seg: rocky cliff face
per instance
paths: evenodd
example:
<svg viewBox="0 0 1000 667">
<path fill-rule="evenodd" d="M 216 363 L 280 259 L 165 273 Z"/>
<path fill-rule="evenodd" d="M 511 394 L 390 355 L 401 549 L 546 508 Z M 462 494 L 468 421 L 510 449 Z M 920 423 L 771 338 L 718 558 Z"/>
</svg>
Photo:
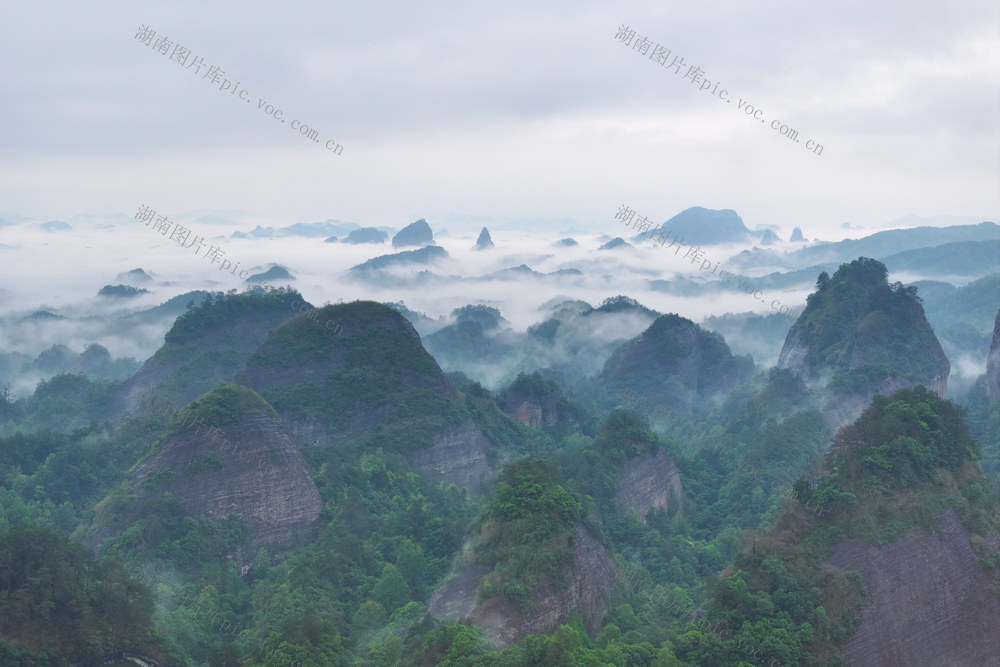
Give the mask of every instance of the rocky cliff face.
<svg viewBox="0 0 1000 667">
<path fill-rule="evenodd" d="M 435 436 L 433 446 L 416 452 L 411 459 L 411 465 L 440 482 L 454 484 L 476 492 L 481 490 L 483 482 L 491 470 L 486 459 L 486 449 L 491 443 L 471 419 L 470 419 L 456 427 L 446 429 Z"/>
<path fill-rule="evenodd" d="M 947 381 L 951 366 L 935 336 L 933 343 L 925 348 L 922 353 L 936 363 L 936 367 L 921 377 L 904 377 L 905 368 L 897 368 L 898 375 L 890 371 L 883 376 L 874 380 L 872 394 L 877 393 L 888 395 L 900 389 L 909 388 L 922 384 L 940 396 L 944 396 L 947 390 Z M 809 363 L 813 356 L 810 345 L 803 340 L 804 328 L 797 323 L 789 330 L 776 367 L 789 369 L 806 382 L 814 382 L 823 377 L 830 377 L 829 368 L 814 368 Z M 846 370 L 858 369 L 869 364 L 869 359 L 879 358 L 884 355 L 867 353 L 863 346 L 852 342 L 842 359 Z M 916 340 L 896 340 L 891 346 L 918 348 L 922 347 Z M 873 326 L 881 326 L 889 324 L 884 323 L 869 326 L 869 334 Z M 885 363 L 880 360 L 874 363 Z M 888 347 L 890 341 L 885 341 Z"/>
<path fill-rule="evenodd" d="M 146 499 L 157 498 L 168 492 L 174 495 L 189 514 L 196 518 L 219 521 L 233 515 L 248 522 L 249 536 L 234 555 L 239 565 L 247 565 L 252 561 L 258 549 L 265 548 L 273 556 L 309 541 L 321 507 L 320 497 L 305 462 L 278 418 L 265 407 L 249 409 L 235 422 L 218 427 L 198 427 L 169 435 L 157 452 L 137 465 L 129 480 L 140 505 Z"/>
<path fill-rule="evenodd" d="M 769 595 L 776 610 L 788 604 L 768 562 L 784 561 L 801 587 L 815 586 L 816 601 L 826 613 L 821 617 L 800 616 L 796 624 L 812 636 L 792 664 L 830 664 L 838 652 L 846 665 L 996 665 L 1000 631 L 995 619 L 1000 611 L 1000 571 L 994 565 L 1000 557 L 1000 510 L 980 467 L 978 445 L 965 425 L 962 409 L 921 386 L 874 398 L 856 422 L 837 431 L 825 456 L 821 474 L 803 476 L 794 485 L 781 515 L 753 546 L 753 552 L 739 555 L 724 577 L 743 571 L 747 581 Z M 734 629 L 747 621 L 745 598 L 716 597 L 713 602 L 723 608 Z"/>
<path fill-rule="evenodd" d="M 556 426 L 558 415 L 556 403 L 556 397 L 551 395 L 542 397 L 512 397 L 503 405 L 503 409 L 506 414 L 522 424 L 531 428 L 538 429 Z"/>
<path fill-rule="evenodd" d="M 525 612 L 517 605 L 499 596 L 476 603 L 478 578 L 487 572 L 484 568 L 473 566 L 460 570 L 455 577 L 447 581 L 432 595 L 429 605 L 429 613 L 436 618 L 450 622 L 462 621 L 471 622 L 482 628 L 490 640 L 500 648 L 520 641 L 530 634 L 538 634 L 552 631 L 568 620 L 571 613 L 580 612 L 588 631 L 592 633 L 599 631 L 601 617 L 610 607 L 611 592 L 618 575 L 611 553 L 580 525 L 575 529 L 572 564 L 564 570 L 566 588 L 559 588 L 541 576 L 538 587 L 531 591 L 532 610 Z"/>
<path fill-rule="evenodd" d="M 666 509 L 670 507 L 680 507 L 683 492 L 678 469 L 665 451 L 661 450 L 654 454 L 628 459 L 619 472 L 616 496 L 617 505 L 621 511 L 634 510 L 639 519 L 645 522 L 646 516 L 651 509 Z"/>
<path fill-rule="evenodd" d="M 536 372 L 530 375 L 520 374 L 515 380 L 499 397 L 499 403 L 503 412 L 513 419 L 530 428 L 546 431 L 557 438 L 570 433 L 588 432 L 588 418 L 582 408 L 565 397 L 558 386 L 553 382 L 545 379 Z"/>
<path fill-rule="evenodd" d="M 988 398 L 992 402 L 1000 400 L 1000 311 L 998 311 L 992 338 L 992 341 L 988 357 L 986 378 Z"/>
<path fill-rule="evenodd" d="M 939 536 L 913 532 L 880 548 L 851 538 L 838 542 L 828 562 L 834 566 L 856 568 L 863 577 L 867 595 L 860 627 L 842 649 L 846 664 L 909 667 L 916 665 L 964 665 L 973 666 L 998 664 L 1000 598 L 996 593 L 1000 580 L 981 565 L 970 545 L 970 533 L 963 526 L 951 508 L 942 511 Z"/>
</svg>

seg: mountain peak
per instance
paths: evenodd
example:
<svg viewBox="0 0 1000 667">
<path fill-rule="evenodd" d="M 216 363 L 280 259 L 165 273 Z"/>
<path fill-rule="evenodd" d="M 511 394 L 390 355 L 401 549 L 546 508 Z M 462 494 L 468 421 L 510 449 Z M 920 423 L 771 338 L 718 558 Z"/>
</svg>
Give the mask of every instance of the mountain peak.
<svg viewBox="0 0 1000 667">
<path fill-rule="evenodd" d="M 484 225 L 480 233 L 475 246 L 475 249 L 482 250 L 495 247 L 488 230 Z"/>
<path fill-rule="evenodd" d="M 805 380 L 815 382 L 824 378 L 833 394 L 850 399 L 845 415 L 857 413 L 876 392 L 886 394 L 901 388 L 924 385 L 943 397 L 946 389 L 950 364 L 925 316 L 915 287 L 888 283 L 886 266 L 877 260 L 863 257 L 839 267 L 832 277 L 824 271 L 817 277 L 817 290 L 808 296 L 806 307 L 788 333 L 778 361 L 778 367 L 787 368 Z"/>
<path fill-rule="evenodd" d="M 412 223 L 411 223 L 398 232 L 392 239 L 392 244 L 394 248 L 398 248 L 408 246 L 418 246 L 430 243 L 433 243 L 433 233 L 429 225 L 425 219 L 422 218 Z"/>
<path fill-rule="evenodd" d="M 662 225 L 674 233 L 689 245 L 707 245 L 727 243 L 744 243 L 751 242 L 753 238 L 749 230 L 735 211 L 730 209 L 714 210 L 696 206 L 683 210 Z"/>
</svg>

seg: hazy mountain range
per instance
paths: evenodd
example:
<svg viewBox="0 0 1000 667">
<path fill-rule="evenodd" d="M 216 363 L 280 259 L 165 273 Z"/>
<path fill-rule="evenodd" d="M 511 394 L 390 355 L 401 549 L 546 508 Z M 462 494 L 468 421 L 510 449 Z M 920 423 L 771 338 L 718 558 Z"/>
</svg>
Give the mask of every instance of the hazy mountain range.
<svg viewBox="0 0 1000 667">
<path fill-rule="evenodd" d="M 990 664 L 999 643 L 1000 573 L 1000 226 L 990 222 L 895 230 L 829 243 L 784 240 L 771 229 L 748 230 L 737 213 L 695 207 L 662 223 L 702 245 L 673 251 L 612 220 L 601 234 L 548 235 L 481 228 L 442 233 L 427 219 L 354 242 L 325 242 L 364 227 L 335 221 L 214 235 L 236 273 L 138 222 L 123 226 L 121 240 L 104 229 L 3 227 L 3 240 L 17 249 L 44 233 L 53 256 L 76 247 L 79 274 L 66 292 L 40 297 L 51 280 L 30 258 L 10 265 L 29 281 L 3 292 L 0 423 L 0 664 L 325 665 L 487 665 Z M 110 260 L 78 250 L 103 240 L 133 243 L 142 257 Z M 202 215 L 183 222 L 204 231 L 230 223 Z"/>
</svg>

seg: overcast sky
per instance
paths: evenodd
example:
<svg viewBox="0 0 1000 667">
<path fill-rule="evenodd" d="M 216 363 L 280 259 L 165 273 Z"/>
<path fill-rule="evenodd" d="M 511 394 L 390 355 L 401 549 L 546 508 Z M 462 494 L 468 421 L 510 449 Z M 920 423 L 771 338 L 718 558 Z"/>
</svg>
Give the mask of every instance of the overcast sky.
<svg viewBox="0 0 1000 667">
<path fill-rule="evenodd" d="M 335 219 L 397 227 L 424 216 L 435 228 L 464 221 L 536 220 L 556 231 L 577 224 L 618 234 L 614 213 L 622 203 L 659 222 L 692 205 L 735 209 L 750 227 L 767 223 L 835 236 L 844 221 L 871 228 L 909 213 L 997 219 L 1000 203 L 1000 4 L 994 0 L 839 2 L 515 2 L 212 2 L 6 2 L 0 12 L 0 218 L 65 219 L 79 213 L 133 213 L 142 202 L 160 211 L 244 211 L 296 221 Z M 144 25 L 205 62 L 199 74 L 134 37 Z M 614 37 L 623 23 L 654 44 L 645 55 Z M 650 58 L 657 43 L 685 61 L 680 75 Z M 692 65 L 728 96 L 728 102 L 684 78 Z M 216 65 L 244 99 L 202 76 Z M 798 144 L 770 128 L 775 120 L 798 131 Z M 318 131 L 318 143 L 291 129 L 294 120 Z M 341 156 L 325 148 L 327 140 L 343 146 Z M 809 139 L 823 146 L 820 156 L 807 149 Z M 280 110 L 278 120 L 266 114 L 267 103 Z"/>
</svg>

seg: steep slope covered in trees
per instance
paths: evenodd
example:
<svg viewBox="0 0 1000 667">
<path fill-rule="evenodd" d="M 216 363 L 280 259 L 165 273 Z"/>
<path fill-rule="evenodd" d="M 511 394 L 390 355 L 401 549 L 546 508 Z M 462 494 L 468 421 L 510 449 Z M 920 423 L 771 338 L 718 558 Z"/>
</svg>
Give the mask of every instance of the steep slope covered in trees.
<svg viewBox="0 0 1000 667">
<path fill-rule="evenodd" d="M 808 296 L 807 306 L 788 333 L 778 361 L 778 368 L 787 368 L 808 382 L 824 384 L 835 399 L 828 408 L 828 412 L 839 425 L 855 418 L 876 392 L 886 394 L 901 388 L 924 385 L 941 396 L 945 394 L 950 365 L 934 333 L 926 319 L 915 288 L 888 284 L 886 266 L 875 260 L 860 258 L 842 266 L 830 277 L 824 271 L 818 278 L 816 291 Z"/>
<path fill-rule="evenodd" d="M 174 408 L 179 408 L 220 384 L 231 382 L 245 365 L 247 359 L 264 341 L 270 331 L 299 312 L 299 307 L 307 307 L 299 293 L 289 288 L 280 288 L 276 290 L 257 290 L 239 294 L 219 295 L 214 301 L 211 294 L 200 304 L 180 316 L 165 336 L 164 345 L 121 387 L 111 419 L 142 408 L 142 394 L 155 393 L 159 399 Z"/>
<path fill-rule="evenodd" d="M 163 660 L 163 639 L 151 637 L 153 601 L 148 589 L 129 578 L 120 565 L 106 561 L 98 562 L 94 556 L 59 532 L 21 524 L 0 535 L 0 665 L 47 665 L 88 664 L 122 651 Z"/>
<path fill-rule="evenodd" d="M 552 466 L 531 458 L 505 466 L 489 504 L 480 520 L 479 531 L 459 562 L 456 574 L 435 593 L 430 602 L 430 613 L 447 620 L 468 620 L 483 628 L 490 639 L 502 648 L 528 635 L 549 632 L 568 620 L 572 613 L 580 613 L 591 632 L 599 629 L 601 616 L 609 608 L 611 587 L 616 576 L 616 569 L 610 553 L 590 532 L 582 522 L 581 503 L 566 487 Z"/>
<path fill-rule="evenodd" d="M 225 385 L 206 394 L 184 409 L 161 443 L 133 468 L 129 477 L 127 493 L 111 498 L 111 513 L 124 531 L 134 533 L 139 547 L 156 550 L 170 531 L 144 518 L 158 505 L 176 503 L 193 519 L 230 525 L 242 535 L 227 554 L 245 573 L 260 548 L 275 557 L 311 540 L 320 510 L 319 495 L 308 468 L 276 414 L 256 393 L 242 386 Z M 97 536 L 110 534 L 106 526 Z"/>
<path fill-rule="evenodd" d="M 689 320 L 674 314 L 667 314 L 658 318 L 636 339 L 620 347 L 607 362 L 597 381 L 604 388 L 623 385 L 648 398 L 653 404 L 666 406 L 689 413 L 704 415 L 731 390 L 752 375 L 755 369 L 750 358 L 734 356 L 720 335 L 702 329 Z M 600 403 L 608 403 L 605 397 Z"/>
<path fill-rule="evenodd" d="M 838 432 L 822 472 L 796 481 L 786 510 L 774 528 L 741 555 L 714 588 L 705 619 L 714 630 L 692 627 L 675 641 L 677 656 L 700 664 L 735 665 L 742 650 L 757 661 L 777 660 L 782 664 L 824 664 L 841 654 L 849 665 L 990 664 L 1000 637 L 993 619 L 1000 610 L 998 563 L 1000 514 L 978 465 L 978 447 L 969 435 L 958 408 L 921 387 L 878 397 L 856 422 Z"/>
<path fill-rule="evenodd" d="M 298 442 L 323 447 L 336 441 L 338 449 L 352 448 L 360 455 L 377 447 L 407 457 L 434 478 L 476 489 L 489 472 L 487 450 L 492 446 L 430 355 L 422 347 L 419 335 L 403 316 L 386 306 L 372 302 L 357 302 L 318 309 L 315 320 L 335 320 L 345 328 L 335 337 L 304 315 L 297 316 L 275 330 L 249 360 L 238 380 L 259 392 L 286 421 Z"/>
</svg>

